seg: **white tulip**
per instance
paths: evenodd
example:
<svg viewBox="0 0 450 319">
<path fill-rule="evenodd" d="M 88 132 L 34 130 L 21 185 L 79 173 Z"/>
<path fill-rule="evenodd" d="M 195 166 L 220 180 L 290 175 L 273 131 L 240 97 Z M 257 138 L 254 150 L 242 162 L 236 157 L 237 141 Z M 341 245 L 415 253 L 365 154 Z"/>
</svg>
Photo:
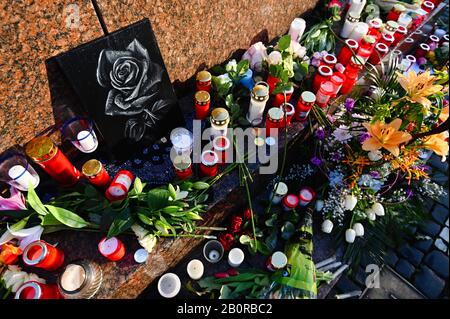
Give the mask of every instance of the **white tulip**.
<svg viewBox="0 0 450 319">
<path fill-rule="evenodd" d="M 316 211 L 320 212 L 323 208 L 324 204 L 323 200 L 317 200 L 315 206 Z"/>
<path fill-rule="evenodd" d="M 321 228 L 324 233 L 331 233 L 332 229 L 333 229 L 333 225 L 332 221 L 327 219 L 328 220 L 326 220 L 322 223 Z"/>
<path fill-rule="evenodd" d="M 364 228 L 362 224 L 360 223 L 356 223 L 353 226 L 353 230 L 356 232 L 356 236 L 360 237 L 364 236 Z"/>
<path fill-rule="evenodd" d="M 218 76 L 217 77 L 219 80 L 221 84 L 225 84 L 232 81 L 228 74 L 229 73 L 226 73 Z"/>
<path fill-rule="evenodd" d="M 367 209 L 369 210 L 366 210 L 366 214 L 369 220 L 374 221 L 376 220 L 376 216 L 375 212 L 371 209 Z"/>
<path fill-rule="evenodd" d="M 372 207 L 371 208 L 372 211 L 378 216 L 383 216 L 385 215 L 385 211 L 383 206 L 381 205 L 383 204 L 378 203 L 374 203 Z"/>
<path fill-rule="evenodd" d="M 282 60 L 282 56 L 280 52 L 276 51 L 272 51 L 269 55 L 268 58 L 269 64 L 274 65 L 275 65 L 279 64 Z"/>
<path fill-rule="evenodd" d="M 345 236 L 346 242 L 351 243 L 353 243 L 355 239 L 356 235 L 356 234 L 355 230 L 351 229 L 347 229 L 345 233 Z"/>
<path fill-rule="evenodd" d="M 349 194 L 351 195 L 346 195 L 344 199 L 344 206 L 345 210 L 349 210 L 352 211 L 355 207 L 357 203 L 357 198 L 353 195 Z"/>
<path fill-rule="evenodd" d="M 370 151 L 368 154 L 368 158 L 372 161 L 377 161 L 381 159 L 382 158 L 382 154 L 380 150 L 376 150 L 374 151 Z"/>
</svg>

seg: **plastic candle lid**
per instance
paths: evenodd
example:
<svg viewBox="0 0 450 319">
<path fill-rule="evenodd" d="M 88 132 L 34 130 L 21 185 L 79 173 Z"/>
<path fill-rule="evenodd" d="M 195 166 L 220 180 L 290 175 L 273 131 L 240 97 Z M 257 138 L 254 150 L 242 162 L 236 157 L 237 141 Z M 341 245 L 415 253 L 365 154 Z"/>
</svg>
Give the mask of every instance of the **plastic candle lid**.
<svg viewBox="0 0 450 319">
<path fill-rule="evenodd" d="M 175 156 L 173 160 L 174 167 L 180 170 L 184 170 L 190 167 L 191 165 L 191 160 L 189 156 L 178 155 L 180 156 Z"/>
<path fill-rule="evenodd" d="M 136 250 L 134 254 L 134 260 L 138 263 L 143 263 L 147 260 L 149 255 L 147 251 L 145 249 L 141 248 L 141 249 Z"/>
<path fill-rule="evenodd" d="M 172 273 L 166 273 L 159 279 L 158 284 L 158 290 L 161 296 L 165 297 L 166 298 L 172 298 L 176 296 L 179 292 L 181 288 L 181 282 L 179 278 L 176 274 Z"/>
<path fill-rule="evenodd" d="M 271 263 L 274 267 L 278 269 L 283 268 L 286 266 L 287 262 L 287 257 L 284 253 L 280 251 L 277 251 L 273 253 L 271 259 Z"/>
<path fill-rule="evenodd" d="M 100 173 L 102 166 L 101 162 L 95 159 L 91 159 L 84 163 L 82 167 L 82 173 L 86 176 L 94 176 Z"/>
<path fill-rule="evenodd" d="M 424 43 L 422 43 L 419 45 L 422 50 L 429 51 L 430 49 L 429 45 Z"/>
<path fill-rule="evenodd" d="M 323 59 L 324 59 L 325 62 L 330 63 L 335 63 L 337 62 L 337 58 L 332 54 L 326 54 Z"/>
<path fill-rule="evenodd" d="M 323 65 L 318 68 L 318 72 L 323 76 L 331 76 L 333 72 L 332 73 L 332 69 L 329 66 Z"/>
<path fill-rule="evenodd" d="M 435 42 L 439 42 L 440 40 L 438 36 L 434 35 L 430 35 L 429 38 L 431 41 Z"/>
<path fill-rule="evenodd" d="M 224 125 L 228 123 L 229 121 L 229 114 L 227 110 L 223 108 L 216 108 L 212 110 L 211 115 L 211 122 L 215 124 L 216 125 Z"/>
<path fill-rule="evenodd" d="M 208 71 L 204 70 L 197 73 L 196 80 L 197 80 L 201 82 L 206 82 L 210 81 L 212 77 L 211 75 Z"/>
<path fill-rule="evenodd" d="M 98 245 L 98 248 L 101 254 L 106 255 L 110 255 L 114 253 L 117 249 L 119 245 L 119 242 L 117 238 L 115 237 L 113 237 L 109 239 L 105 238 L 103 238 Z"/>
<path fill-rule="evenodd" d="M 407 55 L 406 58 L 408 60 L 412 62 L 410 63 L 415 63 L 416 62 L 416 58 L 412 55 Z"/>
<path fill-rule="evenodd" d="M 388 27 L 395 30 L 396 29 L 398 28 L 398 23 L 394 21 L 390 20 L 386 22 L 387 27 Z"/>
<path fill-rule="evenodd" d="M 389 49 L 387 45 L 383 43 L 377 43 L 376 45 L 376 49 L 381 52 L 388 52 Z"/>
<path fill-rule="evenodd" d="M 228 258 L 234 264 L 239 264 L 243 262 L 245 255 L 244 257 L 244 252 L 239 248 L 234 248 L 230 250 Z"/>
<path fill-rule="evenodd" d="M 196 100 L 200 103 L 205 103 L 209 101 L 210 99 L 210 94 L 206 91 L 197 91 L 195 94 L 195 100 Z"/>
<path fill-rule="evenodd" d="M 304 91 L 301 95 L 301 99 L 306 103 L 314 103 L 316 101 L 316 97 L 315 94 L 309 91 Z"/>
<path fill-rule="evenodd" d="M 407 31 L 406 27 L 405 27 L 401 25 L 399 25 L 397 29 L 397 33 L 398 32 L 402 34 L 406 34 L 407 32 Z"/>
<path fill-rule="evenodd" d="M 208 151 L 204 151 L 201 156 L 201 163 L 207 166 L 212 166 L 218 163 L 218 156 L 214 151 L 206 150 Z"/>
<path fill-rule="evenodd" d="M 267 83 L 265 82 L 259 82 L 253 87 L 252 92 L 252 97 L 257 100 L 259 101 L 263 101 L 267 99 L 269 95 L 269 87 Z"/>
<path fill-rule="evenodd" d="M 298 205 L 299 201 L 298 197 L 295 195 L 289 194 L 291 195 L 287 195 L 284 199 L 284 204 L 289 207 L 291 208 L 295 208 Z"/>
<path fill-rule="evenodd" d="M 380 28 L 382 24 L 382 20 L 379 18 L 374 18 L 369 21 L 369 26 L 373 28 L 377 28 L 376 29 Z"/>
<path fill-rule="evenodd" d="M 256 137 L 254 140 L 255 145 L 260 146 L 261 146 L 265 145 L 265 141 L 264 138 L 260 137 Z"/>
<path fill-rule="evenodd" d="M 314 198 L 314 194 L 310 188 L 305 187 L 300 190 L 300 199 L 304 200 L 305 201 L 310 201 Z"/>
<path fill-rule="evenodd" d="M 334 89 L 334 86 L 332 82 L 330 81 L 326 81 L 322 83 L 320 87 L 320 90 L 322 90 L 328 93 L 333 93 Z"/>
<path fill-rule="evenodd" d="M 283 112 L 280 108 L 274 107 L 270 109 L 269 108 L 268 115 L 271 119 L 277 121 L 275 120 L 280 120 L 284 117 Z"/>
<path fill-rule="evenodd" d="M 283 182 L 278 182 L 276 185 L 275 189 L 275 193 L 278 195 L 283 196 L 287 194 L 288 190 L 288 186 Z"/>
<path fill-rule="evenodd" d="M 363 39 L 366 43 L 373 44 L 376 42 L 376 38 L 373 36 L 369 35 L 365 35 L 364 37 L 363 35 Z"/>
</svg>

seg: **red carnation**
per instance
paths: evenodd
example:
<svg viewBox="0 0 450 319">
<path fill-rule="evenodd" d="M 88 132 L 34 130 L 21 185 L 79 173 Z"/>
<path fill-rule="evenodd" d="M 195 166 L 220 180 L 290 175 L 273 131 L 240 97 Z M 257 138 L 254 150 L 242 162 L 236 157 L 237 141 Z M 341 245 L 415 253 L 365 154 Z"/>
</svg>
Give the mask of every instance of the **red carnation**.
<svg viewBox="0 0 450 319">
<path fill-rule="evenodd" d="M 228 233 L 224 233 L 219 236 L 219 240 L 223 247 L 224 247 L 224 251 L 229 251 L 234 244 L 235 241 L 233 236 L 232 235 Z"/>
<path fill-rule="evenodd" d="M 249 220 L 251 219 L 251 215 L 252 215 L 250 210 L 251 209 L 247 208 L 243 211 L 243 219 L 245 220 Z"/>
<path fill-rule="evenodd" d="M 243 223 L 243 219 L 241 217 L 237 216 L 233 216 L 231 220 L 230 227 L 230 232 L 233 234 L 235 234 L 239 232 L 241 228 Z"/>
</svg>

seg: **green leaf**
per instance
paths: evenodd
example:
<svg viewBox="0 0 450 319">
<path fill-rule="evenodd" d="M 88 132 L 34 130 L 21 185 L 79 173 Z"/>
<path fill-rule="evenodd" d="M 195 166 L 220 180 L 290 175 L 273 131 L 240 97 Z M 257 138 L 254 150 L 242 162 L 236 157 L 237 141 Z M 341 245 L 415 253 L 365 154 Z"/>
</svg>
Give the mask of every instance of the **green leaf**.
<svg viewBox="0 0 450 319">
<path fill-rule="evenodd" d="M 165 213 L 169 214 L 176 213 L 180 211 L 182 211 L 182 209 L 178 206 L 168 206 L 164 208 L 161 210 Z"/>
<path fill-rule="evenodd" d="M 41 226 L 47 226 L 45 227 L 51 226 L 55 226 L 62 225 L 62 223 L 55 218 L 52 214 L 48 214 L 44 216 L 41 216 L 42 221 L 41 222 Z"/>
<path fill-rule="evenodd" d="M 159 210 L 167 206 L 169 197 L 170 195 L 169 191 L 162 189 L 151 189 L 147 195 L 147 202 L 149 207 L 154 211 Z"/>
<path fill-rule="evenodd" d="M 84 192 L 84 197 L 87 198 L 93 198 L 98 197 L 99 192 L 91 185 L 87 185 Z"/>
<path fill-rule="evenodd" d="M 192 212 L 188 212 L 187 214 L 186 212 L 186 217 L 192 220 L 203 220 L 203 218 L 199 215 L 196 213 Z"/>
<path fill-rule="evenodd" d="M 109 238 L 116 236 L 123 232 L 127 230 L 133 225 L 134 221 L 132 217 L 128 208 L 126 208 L 118 214 L 115 217 L 109 229 L 107 236 Z"/>
<path fill-rule="evenodd" d="M 11 226 L 10 225 L 10 230 L 13 232 L 18 231 L 24 228 L 25 228 L 26 225 L 30 217 L 31 216 L 28 216 L 24 218 L 17 222 Z"/>
<path fill-rule="evenodd" d="M 161 232 L 161 233 L 165 235 L 169 234 L 167 225 L 160 220 L 158 220 L 157 222 L 156 220 L 155 226 L 157 230 Z"/>
<path fill-rule="evenodd" d="M 209 184 L 205 182 L 198 181 L 196 182 L 192 185 L 194 189 L 199 190 L 201 190 L 209 188 L 210 185 Z"/>
<path fill-rule="evenodd" d="M 283 38 L 282 36 L 278 42 L 278 48 L 280 51 L 284 51 L 288 49 L 290 47 L 291 41 L 291 36 L 289 35 L 284 35 Z"/>
<path fill-rule="evenodd" d="M 143 185 L 141 179 L 138 177 L 136 177 L 134 181 L 134 189 L 136 194 L 141 194 L 143 190 Z"/>
<path fill-rule="evenodd" d="M 167 189 L 169 190 L 170 198 L 171 196 L 173 200 L 176 200 L 177 198 L 177 192 L 173 186 L 173 185 L 169 183 L 169 186 L 168 184 Z"/>
<path fill-rule="evenodd" d="M 237 65 L 237 73 L 238 75 L 242 75 L 246 73 L 249 67 L 249 61 L 247 60 L 241 60 Z"/>
<path fill-rule="evenodd" d="M 78 215 L 68 210 L 50 205 L 45 205 L 45 206 L 48 210 L 57 220 L 63 224 L 72 228 L 82 228 L 88 226 L 88 223 L 82 218 Z"/>
<path fill-rule="evenodd" d="M 39 214 L 44 216 L 44 215 L 48 214 L 48 212 L 43 204 L 37 195 L 33 187 L 30 185 L 28 189 L 27 201 L 30 206 Z"/>
<path fill-rule="evenodd" d="M 150 225 L 150 226 L 153 225 L 153 220 L 149 217 L 147 216 L 143 213 L 138 213 L 137 215 L 140 220 L 145 224 Z"/>
</svg>

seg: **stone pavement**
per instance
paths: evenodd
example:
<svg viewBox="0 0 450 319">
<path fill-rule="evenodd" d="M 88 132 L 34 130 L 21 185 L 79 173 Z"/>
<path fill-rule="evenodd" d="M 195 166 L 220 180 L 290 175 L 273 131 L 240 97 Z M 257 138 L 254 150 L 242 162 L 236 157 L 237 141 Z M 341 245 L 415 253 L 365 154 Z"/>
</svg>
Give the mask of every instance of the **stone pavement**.
<svg viewBox="0 0 450 319">
<path fill-rule="evenodd" d="M 415 239 L 411 242 L 406 242 L 395 249 L 391 249 L 384 261 L 401 276 L 423 294 L 426 298 L 437 299 L 443 298 L 448 299 L 449 295 L 449 204 L 448 191 L 449 161 L 441 162 L 441 158 L 433 154 L 427 163 L 432 167 L 432 180 L 446 188 L 447 194 L 437 201 L 430 200 L 425 205 L 429 213 L 428 219 L 418 227 L 412 230 Z M 364 271 L 365 265 L 371 262 L 367 260 L 362 260 L 360 269 L 356 274 L 343 276 L 336 285 L 327 298 L 332 298 L 336 295 L 358 290 L 365 291 L 365 280 L 367 275 Z"/>
</svg>

